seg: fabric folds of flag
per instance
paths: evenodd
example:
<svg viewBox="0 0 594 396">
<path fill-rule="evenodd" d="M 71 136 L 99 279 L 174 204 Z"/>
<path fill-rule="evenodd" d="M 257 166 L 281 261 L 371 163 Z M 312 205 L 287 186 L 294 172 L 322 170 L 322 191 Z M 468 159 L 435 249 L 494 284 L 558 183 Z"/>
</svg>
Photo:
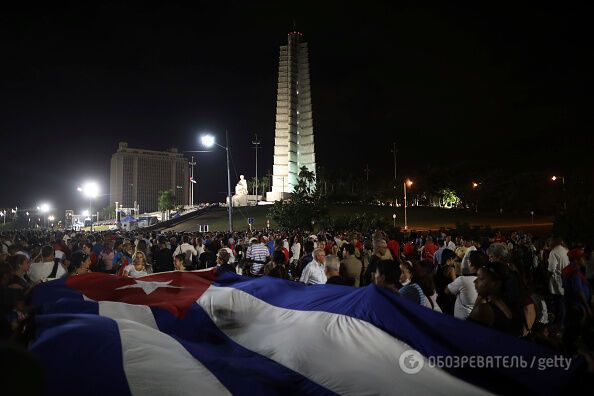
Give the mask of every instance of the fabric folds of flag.
<svg viewBox="0 0 594 396">
<path fill-rule="evenodd" d="M 310 286 L 269 277 L 251 279 L 213 269 L 205 271 L 161 273 L 134 279 L 94 273 L 41 284 L 33 290 L 33 303 L 37 311 L 35 319 L 37 337 L 30 348 L 44 367 L 47 394 L 150 395 L 241 394 L 469 394 L 512 393 L 545 394 L 560 393 L 582 368 L 584 362 L 574 358 L 568 367 L 542 367 L 542 363 L 557 358 L 552 351 L 418 306 L 373 285 L 359 289 L 335 285 Z M 478 368 L 469 365 L 443 368 L 431 363 L 447 357 L 467 361 L 477 357 L 500 361 L 498 367 Z"/>
</svg>

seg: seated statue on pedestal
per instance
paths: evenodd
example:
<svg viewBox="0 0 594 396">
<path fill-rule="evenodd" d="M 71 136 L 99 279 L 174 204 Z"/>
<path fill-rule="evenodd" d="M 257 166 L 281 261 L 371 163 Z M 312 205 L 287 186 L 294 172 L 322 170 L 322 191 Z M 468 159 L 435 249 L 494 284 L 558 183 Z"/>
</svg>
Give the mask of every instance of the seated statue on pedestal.
<svg viewBox="0 0 594 396">
<path fill-rule="evenodd" d="M 248 193 L 247 182 L 245 179 L 244 175 L 240 175 L 240 179 L 235 187 L 235 194 L 232 198 L 233 206 L 247 206 L 247 197 Z"/>
</svg>

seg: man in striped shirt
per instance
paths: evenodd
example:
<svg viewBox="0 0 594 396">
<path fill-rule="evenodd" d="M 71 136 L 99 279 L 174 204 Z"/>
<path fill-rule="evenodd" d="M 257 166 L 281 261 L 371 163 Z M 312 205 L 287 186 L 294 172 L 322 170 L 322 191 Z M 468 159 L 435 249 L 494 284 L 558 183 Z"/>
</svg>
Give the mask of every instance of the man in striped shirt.
<svg viewBox="0 0 594 396">
<path fill-rule="evenodd" d="M 246 255 L 247 258 L 253 261 L 250 271 L 252 275 L 260 275 L 261 270 L 265 264 L 268 260 L 269 254 L 268 248 L 266 246 L 262 241 L 262 237 L 260 235 L 259 239 L 253 238 L 252 240 L 252 244 L 248 247 Z"/>
</svg>

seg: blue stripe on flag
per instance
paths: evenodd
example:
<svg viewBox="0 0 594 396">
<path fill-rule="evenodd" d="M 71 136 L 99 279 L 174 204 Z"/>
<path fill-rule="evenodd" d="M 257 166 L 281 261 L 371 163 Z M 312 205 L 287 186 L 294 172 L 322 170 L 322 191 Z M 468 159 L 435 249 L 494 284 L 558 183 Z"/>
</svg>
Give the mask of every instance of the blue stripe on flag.
<svg viewBox="0 0 594 396">
<path fill-rule="evenodd" d="M 306 377 L 287 368 L 261 355 L 243 347 L 232 340 L 220 330 L 203 309 L 197 305 L 193 305 L 187 312 L 183 320 L 178 320 L 167 311 L 156 308 L 152 310 L 160 330 L 172 336 L 186 348 L 189 352 L 215 375 L 232 394 L 255 394 L 259 395 L 292 394 L 309 394 L 322 395 L 334 393 L 310 380 Z M 262 337 L 267 337 L 263 332 Z"/>
<path fill-rule="evenodd" d="M 244 348 L 232 340 L 218 328 L 200 306 L 193 304 L 183 319 L 178 319 L 169 312 L 158 308 L 151 308 L 160 330 L 176 339 L 196 359 L 215 375 L 222 384 L 233 394 L 257 394 L 262 395 L 285 394 L 312 394 L 321 395 L 333 393 L 305 377 L 263 356 Z M 118 335 L 106 334 L 100 327 L 97 334 L 75 334 L 65 331 L 63 335 L 59 332 L 61 326 L 82 328 L 87 324 L 86 331 L 91 333 L 93 324 L 89 324 L 88 318 L 102 318 L 109 322 L 116 323 L 106 317 L 99 317 L 99 303 L 92 301 L 86 301 L 60 297 L 58 301 L 44 305 L 36 319 L 43 325 L 39 327 L 40 338 L 35 342 L 32 352 L 43 358 L 43 367 L 62 367 L 79 367 L 87 365 L 85 360 L 81 361 L 79 355 L 66 357 L 63 352 L 58 354 L 60 347 L 67 351 L 85 350 L 85 357 L 94 362 L 93 356 L 103 356 L 104 343 L 112 339 L 114 344 L 118 344 L 119 355 L 112 354 L 109 361 L 122 363 L 120 340 L 117 325 L 115 330 Z M 56 351 L 52 352 L 45 348 L 39 348 L 39 344 L 56 336 Z M 72 382 L 87 382 L 88 374 L 71 378 Z M 49 383 L 49 390 L 61 389 L 58 383 Z M 87 367 L 110 367 L 110 374 L 113 364 L 97 366 L 90 362 Z M 62 322 L 48 321 L 48 318 L 66 317 Z M 72 391 L 79 389 L 81 385 L 72 384 Z M 96 338 L 101 338 L 103 342 L 95 344 Z"/>
<path fill-rule="evenodd" d="M 370 323 L 409 345 L 427 357 L 434 356 L 513 356 L 526 362 L 527 367 L 480 369 L 461 368 L 445 370 L 460 378 L 495 393 L 524 392 L 546 394 L 561 392 L 572 378 L 585 366 L 582 358 L 574 358 L 570 369 L 554 368 L 540 370 L 529 365 L 538 359 L 554 358 L 553 352 L 538 345 L 498 332 L 477 324 L 456 319 L 410 302 L 391 292 L 373 285 L 362 288 L 354 288 L 335 285 L 317 285 L 311 286 L 270 277 L 251 279 L 227 274 L 223 277 L 217 277 L 218 285 L 236 288 L 277 307 L 305 311 L 320 311 L 350 316 Z"/>
<path fill-rule="evenodd" d="M 44 369 L 45 388 L 48 394 L 64 396 L 71 395 L 129 395 L 130 393 L 123 366 L 121 344 L 117 324 L 111 319 L 94 314 L 54 314 L 37 316 L 35 321 L 39 336 L 30 348 L 31 352 L 37 357 Z M 93 303 L 85 305 L 84 310 L 88 310 Z"/>
<path fill-rule="evenodd" d="M 67 286 L 65 277 L 60 279 L 54 280 L 36 285 L 32 290 L 31 303 L 33 307 L 38 307 L 50 302 L 54 302 L 63 298 L 69 298 L 82 300 L 83 298 L 80 292 Z"/>
</svg>

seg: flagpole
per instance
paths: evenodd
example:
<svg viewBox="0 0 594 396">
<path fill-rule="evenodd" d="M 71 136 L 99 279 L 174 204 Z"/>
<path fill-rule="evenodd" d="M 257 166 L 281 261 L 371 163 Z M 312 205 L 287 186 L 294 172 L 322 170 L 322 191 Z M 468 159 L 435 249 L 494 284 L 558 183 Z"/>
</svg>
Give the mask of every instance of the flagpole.
<svg viewBox="0 0 594 396">
<path fill-rule="evenodd" d="M 194 156 L 191 157 L 191 162 L 189 163 L 191 166 L 191 172 L 190 199 L 190 205 L 192 209 L 194 206 L 194 186 L 195 182 L 194 177 L 194 167 L 196 164 L 194 160 Z"/>
</svg>

